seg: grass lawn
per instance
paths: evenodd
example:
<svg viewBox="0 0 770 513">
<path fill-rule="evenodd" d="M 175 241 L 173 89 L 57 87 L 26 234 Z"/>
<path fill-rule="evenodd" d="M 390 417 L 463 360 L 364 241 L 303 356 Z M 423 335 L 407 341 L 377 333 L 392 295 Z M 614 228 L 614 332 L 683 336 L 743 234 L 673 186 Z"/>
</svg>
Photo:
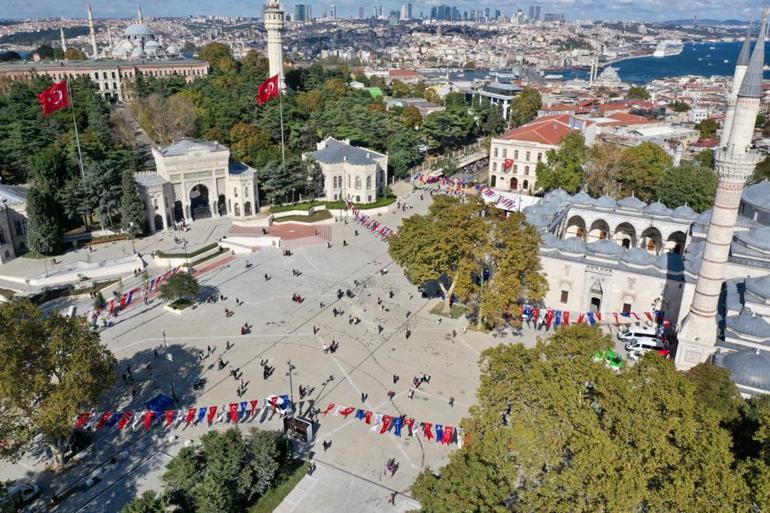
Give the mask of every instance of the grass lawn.
<svg viewBox="0 0 770 513">
<path fill-rule="evenodd" d="M 464 306 L 456 304 L 452 305 L 448 314 L 443 312 L 444 303 L 441 301 L 434 306 L 430 311 L 431 314 L 438 315 L 444 317 L 449 317 L 453 319 L 456 319 L 460 317 L 464 314 L 466 310 Z"/>
<path fill-rule="evenodd" d="M 311 215 L 295 215 L 279 217 L 275 217 L 273 221 L 274 223 L 291 222 L 301 222 L 312 223 L 332 218 L 331 213 L 327 210 L 322 210 L 316 212 Z"/>
<path fill-rule="evenodd" d="M 291 491 L 307 473 L 307 463 L 303 462 L 299 467 L 294 470 L 286 479 L 273 489 L 271 489 L 264 495 L 252 506 L 248 509 L 247 513 L 272 513 Z"/>
</svg>

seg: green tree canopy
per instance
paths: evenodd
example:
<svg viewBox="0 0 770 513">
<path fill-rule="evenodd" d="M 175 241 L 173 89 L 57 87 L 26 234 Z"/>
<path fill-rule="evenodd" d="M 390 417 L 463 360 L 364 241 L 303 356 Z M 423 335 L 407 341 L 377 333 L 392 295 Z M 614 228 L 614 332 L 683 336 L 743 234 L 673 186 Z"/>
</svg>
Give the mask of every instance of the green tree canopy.
<svg viewBox="0 0 770 513">
<path fill-rule="evenodd" d="M 718 128 L 718 124 L 715 120 L 711 118 L 706 118 L 694 126 L 699 131 L 700 139 L 706 139 L 713 138 L 716 134 Z"/>
<path fill-rule="evenodd" d="M 229 73 L 237 70 L 237 63 L 233 58 L 230 48 L 225 44 L 217 42 L 211 42 L 204 46 L 200 51 L 198 55 L 200 59 L 208 62 L 216 72 L 225 73 Z"/>
<path fill-rule="evenodd" d="M 739 418 L 743 400 L 736 385 L 731 379 L 729 370 L 710 363 L 702 363 L 686 371 L 685 376 L 695 386 L 696 402 L 700 408 L 705 411 L 715 413 L 722 423 L 726 425 L 735 421 Z"/>
<path fill-rule="evenodd" d="M 715 172 L 711 169 L 693 164 L 684 163 L 680 166 L 666 169 L 656 187 L 656 195 L 658 200 L 670 208 L 675 208 L 682 205 L 687 204 L 697 212 L 702 212 L 710 208 L 713 204 L 717 186 L 717 177 Z"/>
<path fill-rule="evenodd" d="M 560 188 L 572 194 L 578 191 L 583 181 L 583 166 L 587 160 L 587 149 L 583 134 L 579 131 L 575 131 L 568 134 L 561 142 L 558 149 L 547 150 L 545 162 L 539 162 L 536 169 L 538 186 L 547 191 Z"/>
<path fill-rule="evenodd" d="M 643 141 L 640 145 L 625 149 L 621 157 L 622 165 L 622 171 L 617 179 L 620 185 L 619 196 L 624 197 L 633 195 L 647 202 L 654 201 L 655 197 L 656 187 L 663 175 L 664 170 L 672 166 L 672 158 L 658 144 Z"/>
<path fill-rule="evenodd" d="M 529 88 L 524 88 L 521 93 L 514 98 L 511 105 L 510 112 L 511 120 L 517 127 L 527 123 L 535 118 L 539 110 L 542 106 L 542 99 L 540 94 L 537 90 Z"/>
<path fill-rule="evenodd" d="M 632 86 L 628 91 L 626 95 L 626 99 L 631 99 L 646 100 L 650 99 L 650 95 L 648 91 L 644 87 L 640 86 Z"/>
<path fill-rule="evenodd" d="M 196 296 L 200 290 L 200 286 L 198 282 L 192 275 L 187 272 L 178 272 L 171 275 L 167 281 L 160 288 L 160 297 L 167 300 L 177 300 Z"/>
<path fill-rule="evenodd" d="M 455 148 L 472 142 L 475 128 L 475 122 L 472 116 L 463 108 L 455 108 L 440 112 L 435 112 L 428 115 L 423 120 L 421 131 L 425 136 L 428 142 L 430 149 L 435 151 L 444 148 Z"/>
<path fill-rule="evenodd" d="M 591 513 L 597 512 L 670 511 L 699 513 L 705 511 L 750 511 L 750 491 L 745 481 L 736 475 L 729 433 L 720 426 L 716 415 L 706 414 L 699 408 L 693 384 L 668 361 L 655 354 L 645 355 L 637 364 L 618 373 L 591 359 L 594 352 L 613 346 L 613 341 L 598 329 L 582 324 L 561 329 L 529 350 L 520 344 L 502 344 L 484 351 L 481 358 L 481 383 L 477 392 L 478 402 L 461 424 L 467 435 L 465 447 L 449 455 L 449 463 L 436 474 L 427 469 L 420 474 L 411 490 L 425 513 L 486 513 L 512 511 Z"/>
<path fill-rule="evenodd" d="M 388 143 L 388 163 L 392 170 L 392 176 L 398 179 L 407 177 L 410 169 L 422 162 L 423 156 L 418 148 L 421 142 L 414 130 L 404 128 L 395 133 L 390 139 Z"/>
<path fill-rule="evenodd" d="M 62 457 L 64 444 L 73 430 L 73 419 L 80 413 L 94 406 L 101 395 L 114 381 L 116 360 L 108 349 L 100 342 L 99 337 L 82 317 L 64 317 L 55 312 L 45 314 L 28 300 L 0 304 L 0 403 L 3 413 L 0 417 L 0 439 L 5 441 L 0 446 L 0 457 L 18 460 L 32 444 L 38 434 L 42 434 L 60 462 Z"/>
<path fill-rule="evenodd" d="M 766 156 L 765 158 L 756 165 L 752 176 L 749 181 L 752 184 L 758 183 L 764 180 L 770 179 L 770 156 Z"/>
<path fill-rule="evenodd" d="M 59 252 L 62 229 L 58 221 L 59 217 L 57 206 L 53 197 L 33 187 L 28 192 L 26 210 L 28 223 L 27 244 L 30 250 L 41 255 L 54 255 Z"/>
<path fill-rule="evenodd" d="M 697 153 L 694 157 L 694 161 L 700 165 L 707 168 L 712 169 L 714 168 L 715 159 L 714 154 L 714 150 L 710 149 L 704 149 Z"/>
<path fill-rule="evenodd" d="M 144 203 L 140 197 L 139 192 L 134 173 L 131 170 L 123 172 L 121 190 L 121 228 L 127 231 L 132 238 L 141 235 L 145 229 L 146 220 Z"/>
<path fill-rule="evenodd" d="M 667 106 L 676 112 L 687 112 L 690 110 L 690 106 L 688 103 L 678 100 L 676 100 L 672 102 Z"/>
</svg>

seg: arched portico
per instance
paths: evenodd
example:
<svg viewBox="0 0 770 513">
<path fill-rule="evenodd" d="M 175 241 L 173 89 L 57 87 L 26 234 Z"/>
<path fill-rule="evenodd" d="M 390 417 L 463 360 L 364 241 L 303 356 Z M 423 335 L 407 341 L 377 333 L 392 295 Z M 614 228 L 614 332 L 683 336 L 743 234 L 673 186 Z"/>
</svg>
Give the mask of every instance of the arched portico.
<svg viewBox="0 0 770 513">
<path fill-rule="evenodd" d="M 686 234 L 681 231 L 671 233 L 668 237 L 664 246 L 665 250 L 669 252 L 675 253 L 679 255 L 683 254 L 686 241 Z"/>
<path fill-rule="evenodd" d="M 585 220 L 580 216 L 576 215 L 569 218 L 566 225 L 565 234 L 565 238 L 576 237 L 585 240 L 586 232 L 586 227 Z"/>
<path fill-rule="evenodd" d="M 192 220 L 207 218 L 212 216 L 209 200 L 209 188 L 202 184 L 198 184 L 193 186 L 189 193 L 190 205 L 190 216 Z"/>
<path fill-rule="evenodd" d="M 652 254 L 659 254 L 663 246 L 663 239 L 660 231 L 654 227 L 647 227 L 641 234 L 641 239 L 640 246 Z"/>
<path fill-rule="evenodd" d="M 631 248 L 636 247 L 637 242 L 636 231 L 633 225 L 627 222 L 621 222 L 615 229 L 612 239 L 620 245 L 626 248 Z"/>
<path fill-rule="evenodd" d="M 589 243 L 594 241 L 607 239 L 609 237 L 610 229 L 608 224 L 605 220 L 601 219 L 596 219 L 591 225 L 586 239 Z"/>
</svg>

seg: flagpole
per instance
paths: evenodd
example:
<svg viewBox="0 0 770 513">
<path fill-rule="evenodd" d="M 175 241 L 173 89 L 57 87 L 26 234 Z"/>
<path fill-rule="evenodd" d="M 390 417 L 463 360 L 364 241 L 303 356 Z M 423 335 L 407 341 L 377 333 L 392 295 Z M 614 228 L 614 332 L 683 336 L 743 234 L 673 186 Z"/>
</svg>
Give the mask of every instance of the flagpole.
<svg viewBox="0 0 770 513">
<path fill-rule="evenodd" d="M 87 196 L 84 169 L 81 146 L 79 139 L 79 133 L 77 125 L 74 104 L 74 96 L 73 96 L 69 80 L 66 81 L 68 95 L 76 139 L 76 143 L 78 155 L 78 160 L 84 195 L 84 218 L 86 230 L 89 228 L 88 220 L 89 214 L 87 206 Z"/>
<path fill-rule="evenodd" d="M 281 139 L 282 161 L 282 166 L 285 172 L 285 153 L 284 132 L 283 109 L 282 104 L 282 98 L 283 92 L 279 91 L 280 120 Z"/>
</svg>

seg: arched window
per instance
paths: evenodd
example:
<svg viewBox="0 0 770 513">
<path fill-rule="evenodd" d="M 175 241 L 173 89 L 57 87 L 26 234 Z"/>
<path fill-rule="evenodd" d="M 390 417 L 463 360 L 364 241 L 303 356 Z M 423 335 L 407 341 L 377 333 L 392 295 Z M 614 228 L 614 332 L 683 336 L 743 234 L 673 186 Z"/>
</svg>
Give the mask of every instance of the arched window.
<svg viewBox="0 0 770 513">
<path fill-rule="evenodd" d="M 370 175 L 366 177 L 366 188 L 367 190 L 372 188 L 372 179 L 371 175 Z"/>
<path fill-rule="evenodd" d="M 497 162 L 493 162 L 492 165 L 492 171 L 497 171 Z"/>
<path fill-rule="evenodd" d="M 524 166 L 524 173 L 525 175 L 529 175 L 529 166 Z"/>
<path fill-rule="evenodd" d="M 526 152 L 526 157 L 525 159 L 526 161 L 530 161 L 531 152 L 529 151 Z"/>
<path fill-rule="evenodd" d="M 522 184 L 522 189 L 524 190 L 528 190 L 528 180 L 524 180 Z"/>
<path fill-rule="evenodd" d="M 356 176 L 355 179 L 355 188 L 356 190 L 360 190 L 362 185 L 361 178 L 360 176 Z"/>
</svg>

